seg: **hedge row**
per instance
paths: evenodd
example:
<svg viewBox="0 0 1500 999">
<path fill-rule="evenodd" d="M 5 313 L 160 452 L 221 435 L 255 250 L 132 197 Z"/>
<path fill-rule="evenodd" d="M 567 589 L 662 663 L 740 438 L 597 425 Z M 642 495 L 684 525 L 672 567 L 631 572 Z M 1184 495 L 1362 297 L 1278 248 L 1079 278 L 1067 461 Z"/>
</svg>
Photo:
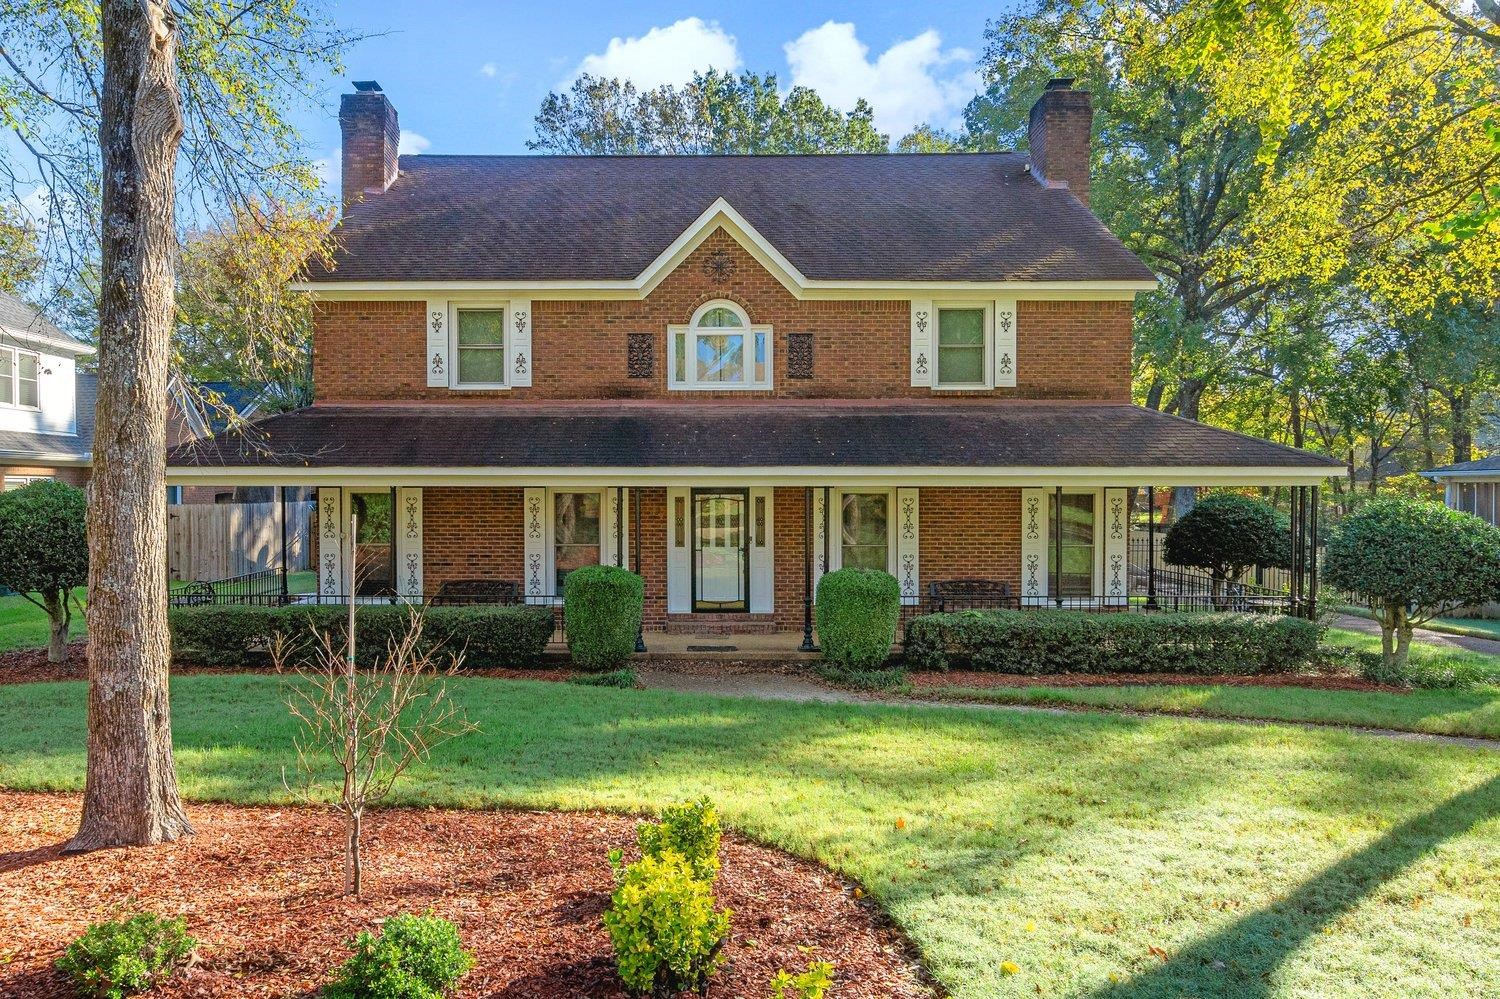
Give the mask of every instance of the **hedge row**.
<svg viewBox="0 0 1500 999">
<path fill-rule="evenodd" d="M 1311 667 L 1317 658 L 1322 627 L 1307 620 L 1278 616 L 1220 613 L 1109 614 L 1054 611 L 967 611 L 914 618 L 906 628 L 905 655 L 908 668 L 931 670 L 961 668 L 1014 674 L 1083 673 L 1120 673 L 1249 674 L 1292 672 Z"/>
<path fill-rule="evenodd" d="M 348 608 L 331 605 L 296 605 L 278 608 L 225 605 L 173 608 L 168 615 L 174 663 L 241 669 L 268 665 L 270 645 L 277 634 L 306 649 L 318 633 L 328 633 L 340 644 L 347 630 Z M 431 607 L 424 612 L 423 642 L 462 654 L 464 665 L 475 667 L 525 667 L 537 664 L 553 632 L 553 612 L 549 606 Z M 356 616 L 356 647 L 361 663 L 374 663 L 387 649 L 392 638 L 405 633 L 412 612 L 406 606 L 372 605 L 358 608 Z"/>
</svg>

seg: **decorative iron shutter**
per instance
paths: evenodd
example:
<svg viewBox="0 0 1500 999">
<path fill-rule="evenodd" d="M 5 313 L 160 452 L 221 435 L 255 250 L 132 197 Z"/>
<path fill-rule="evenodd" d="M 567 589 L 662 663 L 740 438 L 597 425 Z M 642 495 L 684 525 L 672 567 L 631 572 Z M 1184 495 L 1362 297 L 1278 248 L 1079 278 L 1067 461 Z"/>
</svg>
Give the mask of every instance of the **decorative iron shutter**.
<svg viewBox="0 0 1500 999">
<path fill-rule="evenodd" d="M 1102 520 L 1103 540 L 1103 594 L 1107 606 L 1123 606 L 1127 603 L 1129 587 L 1128 562 L 1128 540 L 1129 536 L 1128 493 L 1125 488 L 1107 488 L 1102 490 L 1103 502 Z"/>
<path fill-rule="evenodd" d="M 513 300 L 510 304 L 511 366 L 507 381 L 514 387 L 528 387 L 532 385 L 533 356 L 532 335 L 532 304 L 530 300 Z"/>
<path fill-rule="evenodd" d="M 606 487 L 600 507 L 605 523 L 601 525 L 601 541 L 600 564 L 630 568 L 630 489 Z"/>
<path fill-rule="evenodd" d="M 432 299 L 426 301 L 426 386 L 431 387 L 448 387 L 450 383 L 449 338 L 449 314 L 447 301 Z"/>
<path fill-rule="evenodd" d="M 318 558 L 318 590 L 321 598 L 337 598 L 345 594 L 344 581 L 344 490 L 339 487 L 322 487 L 317 490 Z"/>
<path fill-rule="evenodd" d="M 397 553 L 397 591 L 407 599 L 420 600 L 423 595 L 423 491 L 421 487 L 399 487 L 396 492 L 397 503 L 395 540 Z"/>
<path fill-rule="evenodd" d="M 1016 299 L 1000 299 L 995 301 L 994 318 L 994 336 L 995 340 L 994 359 L 994 386 L 999 387 L 1014 387 L 1017 383 L 1017 344 L 1018 310 Z"/>
<path fill-rule="evenodd" d="M 897 576 L 904 604 L 914 605 L 920 602 L 919 540 L 920 513 L 918 488 L 902 488 L 896 490 Z"/>
<path fill-rule="evenodd" d="M 935 317 L 931 300 L 912 300 L 910 316 L 910 384 L 914 387 L 927 387 L 935 384 L 934 371 L 936 362 L 933 347 Z"/>
<path fill-rule="evenodd" d="M 1021 570 L 1020 589 L 1023 605 L 1038 606 L 1045 604 L 1048 588 L 1048 490 L 1043 488 L 1023 488 L 1021 492 Z"/>
<path fill-rule="evenodd" d="M 524 589 L 528 603 L 546 602 L 549 571 L 547 561 L 547 489 L 540 487 L 528 487 L 523 490 L 524 542 Z"/>
</svg>

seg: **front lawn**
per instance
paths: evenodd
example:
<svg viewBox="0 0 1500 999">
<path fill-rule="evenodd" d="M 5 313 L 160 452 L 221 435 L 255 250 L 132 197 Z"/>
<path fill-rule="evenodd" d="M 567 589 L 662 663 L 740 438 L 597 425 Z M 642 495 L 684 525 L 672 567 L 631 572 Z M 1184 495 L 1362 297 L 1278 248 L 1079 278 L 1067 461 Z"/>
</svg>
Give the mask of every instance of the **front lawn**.
<svg viewBox="0 0 1500 999">
<path fill-rule="evenodd" d="M 962 708 L 798 704 L 467 678 L 452 687 L 482 731 L 446 745 L 399 790 L 402 803 L 635 811 L 708 792 L 737 829 L 857 877 L 919 944 L 932 971 L 957 998 L 1041 995 L 1120 999 L 1193 996 L 1481 996 L 1500 990 L 1500 752 L 1389 740 L 1341 732 L 1098 714 L 1022 714 Z M 274 677 L 193 675 L 172 680 L 177 759 L 184 790 L 193 797 L 242 802 L 283 802 L 281 770 L 292 764 L 291 731 Z M 0 784 L 21 789 L 82 789 L 85 687 L 79 682 L 9 686 L 0 697 Z"/>
<path fill-rule="evenodd" d="M 0 596 L 0 653 L 22 648 L 46 647 L 49 640 L 49 622 L 45 612 L 19 594 Z M 76 604 L 70 630 L 70 637 L 75 639 L 83 636 L 85 629 L 84 615 Z M 85 591 L 81 587 L 74 591 L 77 599 L 81 603 Z"/>
</svg>

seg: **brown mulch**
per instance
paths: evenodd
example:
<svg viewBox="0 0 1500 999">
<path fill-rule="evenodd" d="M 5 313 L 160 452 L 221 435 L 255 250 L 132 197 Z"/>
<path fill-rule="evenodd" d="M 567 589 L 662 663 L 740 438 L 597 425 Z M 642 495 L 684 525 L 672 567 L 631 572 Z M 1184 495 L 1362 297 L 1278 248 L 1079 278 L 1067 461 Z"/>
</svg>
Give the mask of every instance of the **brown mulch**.
<svg viewBox="0 0 1500 999">
<path fill-rule="evenodd" d="M 76 795 L 0 793 L 0 922 L 0 994 L 12 999 L 68 996 L 69 991 L 51 963 L 89 922 L 139 908 L 184 917 L 201 946 L 193 962 L 152 996 L 310 996 L 348 952 L 344 941 L 392 914 L 430 910 L 453 921 L 478 962 L 456 993 L 461 997 L 623 997 L 601 920 L 612 885 L 607 851 L 632 845 L 635 821 L 601 814 L 395 809 L 373 812 L 365 826 L 366 893 L 358 900 L 342 897 L 342 827 L 338 816 L 321 809 L 195 805 L 188 808 L 198 835 L 157 847 L 64 856 L 60 847 L 75 828 L 80 799 Z M 733 911 L 727 966 L 715 978 L 709 996 L 762 997 L 773 972 L 825 959 L 835 964 L 839 997 L 930 997 L 906 943 L 854 886 L 817 866 L 727 835 L 717 897 Z"/>
<path fill-rule="evenodd" d="M 1336 691 L 1410 693 L 1408 688 L 1378 683 L 1354 676 L 1331 674 L 1199 675 L 1167 673 L 1050 674 L 1030 675 L 969 671 L 910 672 L 906 681 L 916 689 L 947 687 L 983 688 L 1045 686 L 1058 687 L 1132 686 L 1137 685 L 1206 685 L 1258 687 L 1289 687 Z"/>
</svg>

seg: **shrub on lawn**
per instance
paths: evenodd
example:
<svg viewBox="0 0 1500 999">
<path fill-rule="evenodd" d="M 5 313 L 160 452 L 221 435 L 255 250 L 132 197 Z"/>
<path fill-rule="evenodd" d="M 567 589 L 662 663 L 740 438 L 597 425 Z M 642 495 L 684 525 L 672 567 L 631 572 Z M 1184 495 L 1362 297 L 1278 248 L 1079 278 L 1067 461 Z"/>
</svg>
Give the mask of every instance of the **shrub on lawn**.
<svg viewBox="0 0 1500 999">
<path fill-rule="evenodd" d="M 638 845 L 643 856 L 660 859 L 671 852 L 684 860 L 696 876 L 710 883 L 716 879 L 720 869 L 721 828 L 714 805 L 708 797 L 667 807 L 659 823 L 642 823 L 638 829 Z"/>
<path fill-rule="evenodd" d="M 185 960 L 197 946 L 197 941 L 187 933 L 185 920 L 181 917 L 165 918 L 149 913 L 140 913 L 125 919 L 94 923 L 68 947 L 56 963 L 57 968 L 71 980 L 80 995 L 120 999 L 149 989 Z"/>
<path fill-rule="evenodd" d="M 818 638 L 825 662 L 846 668 L 867 670 L 879 667 L 888 659 L 899 621 L 901 596 L 899 582 L 887 572 L 851 568 L 825 574 L 817 585 L 815 603 Z"/>
<path fill-rule="evenodd" d="M 1257 565 L 1268 567 L 1289 567 L 1291 563 L 1291 536 L 1289 520 L 1264 501 L 1229 493 L 1216 493 L 1204 498 L 1170 527 L 1164 540 L 1163 556 L 1167 563 L 1204 569 L 1211 574 L 1213 595 L 1220 596 L 1226 581 L 1238 582 L 1249 569 Z"/>
<path fill-rule="evenodd" d="M 347 626 L 348 606 L 301 604 L 278 608 L 225 605 L 172 608 L 168 614 L 175 663 L 228 668 L 247 668 L 268 664 L 271 641 L 278 635 L 301 653 L 290 657 L 293 662 L 309 662 L 317 632 L 328 633 L 336 644 L 341 643 Z M 553 632 L 552 608 L 537 606 L 476 606 L 472 607 L 428 607 L 424 612 L 424 643 L 457 654 L 462 652 L 464 665 L 476 667 L 527 667 L 538 663 Z M 405 634 L 412 610 L 406 605 L 369 605 L 358 608 L 356 645 L 362 664 L 372 664 L 385 657 L 391 640 Z"/>
<path fill-rule="evenodd" d="M 619 669 L 634 651 L 642 617 L 644 590 L 641 577 L 622 568 L 601 565 L 577 568 L 568 572 L 564 586 L 564 615 L 568 647 L 574 661 L 584 670 L 601 671 Z"/>
<path fill-rule="evenodd" d="M 1201 675 L 1292 672 L 1310 667 L 1317 660 L 1321 626 L 1299 618 L 1244 614 L 1102 614 L 1056 611 L 969 611 L 918 617 L 906 626 L 905 659 L 910 669 L 939 670 L 955 667 L 1014 674 L 1171 672 Z"/>
<path fill-rule="evenodd" d="M 334 980 L 323 989 L 324 999 L 437 999 L 449 992 L 474 965 L 473 955 L 463 949 L 456 927 L 449 920 L 429 915 L 399 915 L 387 920 L 380 935 L 363 932 L 349 942 L 355 953 L 335 972 Z"/>
<path fill-rule="evenodd" d="M 695 875 L 693 868 L 681 855 L 669 850 L 658 856 L 646 856 L 625 868 L 603 919 L 614 949 L 618 973 L 628 990 L 638 996 L 666 997 L 689 991 L 704 992 L 709 980 L 723 963 L 722 949 L 729 935 L 730 911 L 716 909 L 712 883 Z"/>
<path fill-rule="evenodd" d="M 1324 558 L 1324 578 L 1329 587 L 1352 592 L 1367 601 L 1382 627 L 1382 646 L 1387 673 L 1397 676 L 1406 670 L 1413 627 L 1458 606 L 1500 599 L 1500 530 L 1470 514 L 1454 511 L 1434 502 L 1393 497 L 1371 500 L 1345 518 L 1333 531 Z"/>
<path fill-rule="evenodd" d="M 19 489 L 0 492 L 0 587 L 13 589 L 48 615 L 50 628 L 48 662 L 59 663 L 65 660 L 73 607 L 72 590 L 88 583 L 88 554 L 86 534 L 86 496 L 82 489 L 54 480 L 33 482 Z"/>
</svg>

